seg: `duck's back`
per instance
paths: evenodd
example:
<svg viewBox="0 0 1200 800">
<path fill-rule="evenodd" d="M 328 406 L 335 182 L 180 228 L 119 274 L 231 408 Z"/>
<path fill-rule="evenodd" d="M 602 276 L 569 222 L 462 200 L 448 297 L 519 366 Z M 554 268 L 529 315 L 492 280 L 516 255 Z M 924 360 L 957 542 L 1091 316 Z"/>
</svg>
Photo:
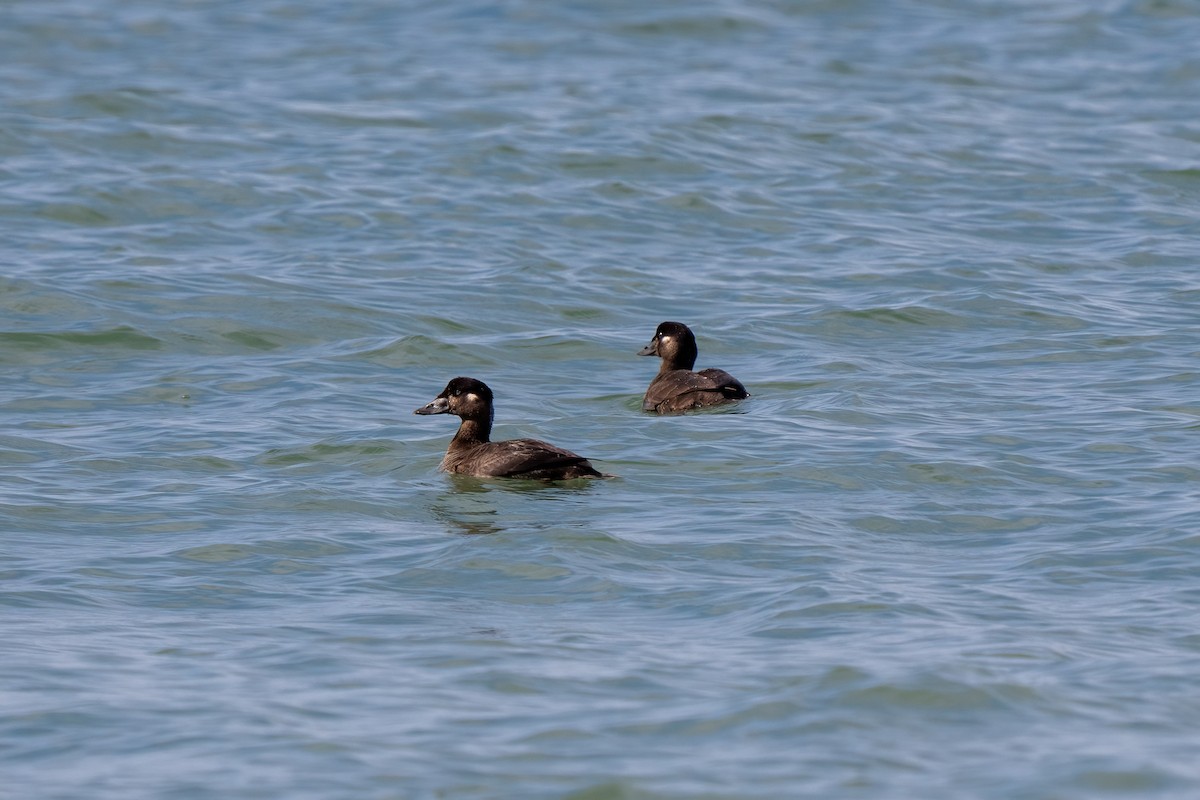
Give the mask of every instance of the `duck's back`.
<svg viewBox="0 0 1200 800">
<path fill-rule="evenodd" d="M 481 477 L 510 477 L 540 480 L 560 480 L 589 477 L 603 477 L 586 458 L 567 450 L 537 439 L 515 439 L 503 441 L 482 443 L 467 448 L 453 449 L 447 453 L 442 465 L 445 471 Z"/>
<path fill-rule="evenodd" d="M 709 368 L 697 372 L 683 369 L 660 373 L 650 384 L 643 401 L 643 410 L 661 413 L 674 413 L 731 402 L 749 397 L 749 393 L 741 383 L 729 373 L 719 368 Z"/>
</svg>

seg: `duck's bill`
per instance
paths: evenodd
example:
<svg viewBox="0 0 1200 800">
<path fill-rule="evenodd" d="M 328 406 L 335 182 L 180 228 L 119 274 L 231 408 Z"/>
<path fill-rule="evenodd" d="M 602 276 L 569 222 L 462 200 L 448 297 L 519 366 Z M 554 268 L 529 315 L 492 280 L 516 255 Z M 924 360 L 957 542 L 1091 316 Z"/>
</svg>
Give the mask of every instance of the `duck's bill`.
<svg viewBox="0 0 1200 800">
<path fill-rule="evenodd" d="M 447 398 L 443 397 L 439 397 L 428 404 L 415 410 L 414 413 L 418 415 L 431 415 L 449 413 L 449 403 Z"/>
</svg>

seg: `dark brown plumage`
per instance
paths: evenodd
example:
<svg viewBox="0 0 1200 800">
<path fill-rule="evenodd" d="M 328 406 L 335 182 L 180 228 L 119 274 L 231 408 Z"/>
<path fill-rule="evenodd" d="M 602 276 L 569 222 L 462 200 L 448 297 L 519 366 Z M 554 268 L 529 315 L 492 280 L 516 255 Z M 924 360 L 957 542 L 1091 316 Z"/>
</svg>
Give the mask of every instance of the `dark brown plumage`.
<svg viewBox="0 0 1200 800">
<path fill-rule="evenodd" d="M 642 356 L 658 356 L 662 359 L 658 373 L 649 386 L 643 400 L 643 410 L 660 414 L 681 412 L 740 400 L 750 396 L 744 386 L 726 371 L 715 368 L 692 371 L 698 352 L 694 334 L 685 324 L 667 321 L 659 325 L 650 343 L 637 353 Z"/>
<path fill-rule="evenodd" d="M 487 385 L 473 378 L 458 377 L 451 380 L 442 392 L 430 403 L 414 411 L 417 415 L 453 414 L 461 418 L 460 427 L 451 442 L 441 465 L 443 471 L 480 477 L 509 477 L 542 480 L 558 480 L 603 477 L 584 457 L 540 440 L 524 439 L 490 442 L 490 435 L 493 419 L 493 394 Z"/>
</svg>

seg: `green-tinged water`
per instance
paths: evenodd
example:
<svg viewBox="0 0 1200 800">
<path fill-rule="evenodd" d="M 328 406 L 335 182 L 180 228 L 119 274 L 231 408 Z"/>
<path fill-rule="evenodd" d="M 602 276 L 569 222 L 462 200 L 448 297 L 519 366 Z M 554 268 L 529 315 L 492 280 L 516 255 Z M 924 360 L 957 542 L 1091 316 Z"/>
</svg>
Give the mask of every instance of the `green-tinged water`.
<svg viewBox="0 0 1200 800">
<path fill-rule="evenodd" d="M 1200 401 L 1200 54 L 1200 8 L 1190 2 L 572 2 L 564 3 L 15 1 L 0 13 L 0 798 L 107 800 L 541 798 L 592 800 L 1193 798 L 1200 795 Z M 496 393 L 496 437 L 540 437 L 585 455 L 616 479 L 557 486 L 463 478 L 436 472 L 456 420 L 412 415 L 457 374 L 484 379 Z M 700 366 L 730 370 L 754 397 L 722 410 L 662 419 L 639 411 L 655 362 L 634 356 L 664 319 L 689 323 L 699 336 Z"/>
</svg>

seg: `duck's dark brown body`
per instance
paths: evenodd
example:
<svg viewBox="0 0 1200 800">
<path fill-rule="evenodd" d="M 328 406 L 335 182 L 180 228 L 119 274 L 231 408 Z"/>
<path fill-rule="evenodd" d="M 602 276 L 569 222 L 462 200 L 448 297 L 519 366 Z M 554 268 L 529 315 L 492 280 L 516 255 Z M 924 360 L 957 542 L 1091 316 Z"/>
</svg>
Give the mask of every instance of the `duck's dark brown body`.
<svg viewBox="0 0 1200 800">
<path fill-rule="evenodd" d="M 585 458 L 562 448 L 537 439 L 518 439 L 496 442 L 490 441 L 493 412 L 493 396 L 490 388 L 476 379 L 460 377 L 452 380 L 434 401 L 418 409 L 413 413 L 424 415 L 449 413 L 459 416 L 462 420 L 441 464 L 443 471 L 480 477 L 507 477 L 540 480 L 561 480 L 603 477 Z"/>
<path fill-rule="evenodd" d="M 659 371 L 649 386 L 643 400 L 643 410 L 658 413 L 677 413 L 737 401 L 750 396 L 744 386 L 726 371 L 715 368 L 692 371 L 698 352 L 694 335 L 685 324 L 667 321 L 659 325 L 651 342 L 637 354 L 662 358 Z"/>
<path fill-rule="evenodd" d="M 518 439 L 495 442 L 472 443 L 459 441 L 455 438 L 440 465 L 444 471 L 481 477 L 515 477 L 542 480 L 558 480 L 602 476 L 584 457 L 537 439 Z"/>
</svg>

